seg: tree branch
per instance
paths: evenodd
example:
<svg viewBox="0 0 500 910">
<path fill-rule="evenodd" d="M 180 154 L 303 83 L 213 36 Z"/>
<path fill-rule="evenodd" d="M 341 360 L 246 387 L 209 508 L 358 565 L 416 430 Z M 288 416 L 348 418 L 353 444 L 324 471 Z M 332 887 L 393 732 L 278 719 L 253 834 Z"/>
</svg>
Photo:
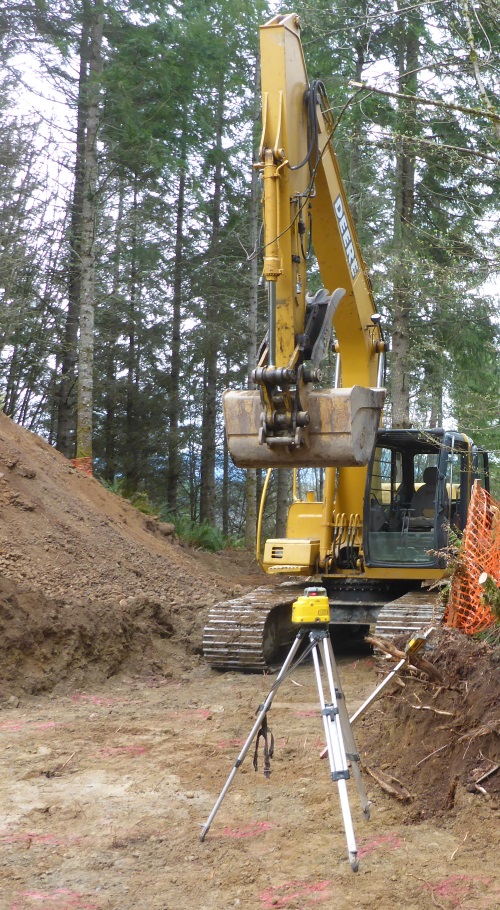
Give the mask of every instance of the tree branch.
<svg viewBox="0 0 500 910">
<path fill-rule="evenodd" d="M 366 83 L 359 83 L 350 81 L 349 85 L 355 88 L 364 89 L 369 92 L 404 100 L 408 100 L 418 104 L 426 105 L 471 114 L 475 116 L 485 117 L 500 125 L 500 115 L 490 110 L 479 109 L 437 100 L 432 100 L 424 98 L 420 96 L 383 90 Z"/>
<path fill-rule="evenodd" d="M 479 92 L 485 106 L 490 114 L 492 114 L 495 124 L 495 131 L 498 139 L 500 139 L 500 119 L 495 114 L 492 103 L 489 97 L 482 79 L 479 66 L 479 60 L 475 45 L 471 20 L 468 0 L 461 0 L 462 9 L 466 25 L 467 37 L 467 43 L 469 47 L 469 58 Z"/>
<path fill-rule="evenodd" d="M 464 154 L 476 158 L 480 158 L 498 166 L 500 162 L 499 158 L 471 148 L 456 146 L 440 142 L 436 139 L 425 139 L 421 136 L 408 138 L 399 134 L 381 134 L 381 145 L 386 145 L 396 139 L 404 140 L 409 144 L 416 146 L 422 144 L 433 148 L 440 151 L 442 150 L 457 153 L 461 155 Z M 374 144 L 378 144 L 376 140 Z"/>
</svg>

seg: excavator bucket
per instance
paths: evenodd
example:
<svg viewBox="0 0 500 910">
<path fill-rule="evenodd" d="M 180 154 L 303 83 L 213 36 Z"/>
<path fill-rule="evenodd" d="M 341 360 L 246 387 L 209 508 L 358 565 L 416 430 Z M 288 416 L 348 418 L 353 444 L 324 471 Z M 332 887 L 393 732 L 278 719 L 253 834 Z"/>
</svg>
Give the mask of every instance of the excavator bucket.
<svg viewBox="0 0 500 910">
<path fill-rule="evenodd" d="M 345 467 L 365 466 L 368 462 L 374 447 L 382 409 L 385 398 L 385 390 L 356 386 L 349 388 L 312 390 L 308 392 L 306 405 L 310 420 L 304 434 L 304 444 L 297 447 L 259 443 L 259 432 L 261 425 L 262 404 L 259 390 L 226 391 L 223 396 L 223 407 L 229 452 L 236 466 L 244 468 Z"/>
</svg>

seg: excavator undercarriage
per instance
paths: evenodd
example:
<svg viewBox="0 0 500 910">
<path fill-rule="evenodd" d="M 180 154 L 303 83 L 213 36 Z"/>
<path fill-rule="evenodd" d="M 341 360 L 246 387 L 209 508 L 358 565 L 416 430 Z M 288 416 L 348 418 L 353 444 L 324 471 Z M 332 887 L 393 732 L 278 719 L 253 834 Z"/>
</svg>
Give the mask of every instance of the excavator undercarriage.
<svg viewBox="0 0 500 910">
<path fill-rule="evenodd" d="M 292 604 L 304 592 L 304 586 L 295 579 L 276 586 L 262 586 L 238 598 L 216 604 L 210 609 L 203 635 L 204 656 L 214 669 L 229 670 L 236 669 L 261 672 L 276 665 L 284 648 L 289 647 L 297 631 L 292 624 Z M 408 591 L 408 583 L 391 584 L 385 581 L 375 584 L 364 579 L 343 579 L 314 581 L 328 587 L 331 617 L 330 631 L 334 639 L 359 644 L 371 628 L 378 637 L 390 637 L 403 632 L 413 633 L 430 624 L 436 624 L 442 620 L 444 607 L 437 592 L 424 590 L 413 582 Z"/>
</svg>

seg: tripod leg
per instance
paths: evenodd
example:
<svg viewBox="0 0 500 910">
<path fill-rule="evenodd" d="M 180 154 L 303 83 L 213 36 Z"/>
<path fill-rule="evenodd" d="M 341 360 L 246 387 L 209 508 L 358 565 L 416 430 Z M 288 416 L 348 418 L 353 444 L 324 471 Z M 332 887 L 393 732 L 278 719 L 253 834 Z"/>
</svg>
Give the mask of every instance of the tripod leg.
<svg viewBox="0 0 500 910">
<path fill-rule="evenodd" d="M 236 760 L 233 768 L 207 821 L 203 827 L 200 836 L 200 841 L 203 842 L 214 818 L 234 778 L 239 767 L 241 766 L 255 736 L 260 728 L 264 718 L 271 705 L 278 688 L 290 666 L 303 638 L 306 630 L 300 629 L 297 634 L 289 653 L 261 709 L 250 733 L 243 747 Z"/>
<path fill-rule="evenodd" d="M 339 721 L 342 731 L 346 749 L 346 757 L 350 762 L 360 799 L 363 812 L 366 819 L 370 819 L 370 802 L 367 797 L 361 772 L 360 761 L 350 721 L 330 638 L 329 636 L 322 641 L 323 649 L 323 660 L 331 691 L 335 691 L 338 710 Z"/>
<path fill-rule="evenodd" d="M 382 681 L 364 703 L 357 710 L 350 719 L 351 727 L 355 722 L 375 700 L 383 690 L 408 661 L 406 654 Z"/>
<path fill-rule="evenodd" d="M 312 648 L 312 654 L 328 752 L 332 781 L 337 783 L 350 863 L 353 871 L 357 871 L 359 866 L 356 843 L 346 784 L 349 774 L 338 713 L 338 709 L 334 686 L 331 693 L 331 703 L 327 705 L 325 701 L 318 654 L 317 645 Z M 316 642 L 319 638 L 323 639 L 328 633 L 321 633 L 311 632 L 309 637 L 316 636 Z"/>
</svg>

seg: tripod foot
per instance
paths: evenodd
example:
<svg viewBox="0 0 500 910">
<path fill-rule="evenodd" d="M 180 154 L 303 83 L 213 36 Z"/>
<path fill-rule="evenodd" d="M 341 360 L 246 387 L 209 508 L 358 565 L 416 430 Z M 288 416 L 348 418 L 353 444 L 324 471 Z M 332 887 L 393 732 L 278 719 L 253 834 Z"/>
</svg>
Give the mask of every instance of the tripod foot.
<svg viewBox="0 0 500 910">
<path fill-rule="evenodd" d="M 363 807 L 363 814 L 365 819 L 369 821 L 371 814 L 371 805 L 372 805 L 370 801 L 368 801 Z"/>
<path fill-rule="evenodd" d="M 357 872 L 359 868 L 359 863 L 358 856 L 357 852 L 349 852 L 349 859 L 351 867 L 353 872 Z"/>
</svg>

